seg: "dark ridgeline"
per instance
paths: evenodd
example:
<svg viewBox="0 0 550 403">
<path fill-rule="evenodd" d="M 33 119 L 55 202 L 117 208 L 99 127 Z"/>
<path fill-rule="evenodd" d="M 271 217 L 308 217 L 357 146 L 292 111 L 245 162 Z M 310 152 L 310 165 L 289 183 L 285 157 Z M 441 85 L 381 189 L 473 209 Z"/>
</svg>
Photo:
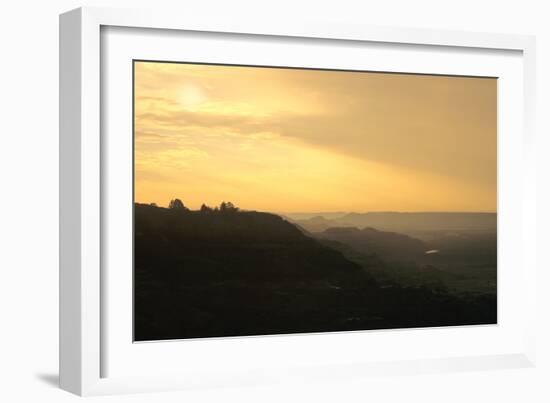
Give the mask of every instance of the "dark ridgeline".
<svg viewBox="0 0 550 403">
<path fill-rule="evenodd" d="M 197 211 L 191 211 L 177 198 L 166 208 L 142 204 L 135 204 L 135 341 L 227 336 L 237 336 L 294 333 L 496 323 L 496 298 L 494 294 L 473 293 L 453 293 L 440 283 L 410 283 L 395 274 L 385 258 L 395 248 L 402 263 L 413 257 L 424 259 L 425 242 L 404 235 L 384 233 L 372 229 L 344 231 L 333 229 L 320 236 L 311 234 L 277 215 L 251 211 L 241 211 L 228 201 L 215 208 L 204 205 Z M 425 266 L 414 272 L 430 272 Z M 361 232 L 368 241 L 354 232 Z"/>
</svg>

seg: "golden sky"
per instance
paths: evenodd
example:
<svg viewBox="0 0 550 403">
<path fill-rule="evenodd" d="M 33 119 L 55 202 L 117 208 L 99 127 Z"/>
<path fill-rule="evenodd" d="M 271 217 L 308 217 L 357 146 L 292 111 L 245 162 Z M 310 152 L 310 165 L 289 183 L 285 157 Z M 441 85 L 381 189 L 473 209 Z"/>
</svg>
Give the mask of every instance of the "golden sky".
<svg viewBox="0 0 550 403">
<path fill-rule="evenodd" d="M 146 62 L 135 62 L 135 201 L 166 206 L 171 199 L 180 198 L 186 206 L 196 210 L 203 203 L 215 205 L 228 200 L 244 209 L 275 212 L 386 211 L 496 211 L 496 79 L 355 72 L 265 68 Z"/>
</svg>

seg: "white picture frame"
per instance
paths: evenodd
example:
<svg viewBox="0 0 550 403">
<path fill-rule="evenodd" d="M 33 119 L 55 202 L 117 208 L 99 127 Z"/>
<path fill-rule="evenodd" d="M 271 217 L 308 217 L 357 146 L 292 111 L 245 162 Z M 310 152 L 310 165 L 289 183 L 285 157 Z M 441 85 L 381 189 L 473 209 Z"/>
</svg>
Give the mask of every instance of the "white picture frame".
<svg viewBox="0 0 550 403">
<path fill-rule="evenodd" d="M 399 374 L 527 367 L 535 364 L 535 297 L 537 268 L 534 251 L 535 217 L 535 163 L 531 156 L 535 149 L 533 128 L 535 79 L 534 38 L 529 36 L 357 26 L 315 22 L 296 24 L 277 21 L 213 20 L 149 11 L 94 8 L 81 8 L 61 15 L 60 20 L 60 384 L 63 389 L 81 395 L 90 395 L 207 387 L 218 385 L 249 385 L 258 383 L 365 376 L 376 373 Z M 509 204 L 522 211 L 519 219 L 509 222 L 521 244 L 512 256 L 521 266 L 517 295 L 508 297 L 521 299 L 525 319 L 508 333 L 487 329 L 479 331 L 469 328 L 428 333 L 401 332 L 397 337 L 394 332 L 338 334 L 320 339 L 314 335 L 273 338 L 268 337 L 248 338 L 249 355 L 260 355 L 267 349 L 301 348 L 307 350 L 306 345 L 331 348 L 338 343 L 361 343 L 364 337 L 418 340 L 429 338 L 431 345 L 446 337 L 460 337 L 471 345 L 475 337 L 503 337 L 513 333 L 516 340 L 499 350 L 489 351 L 480 346 L 446 354 L 445 348 L 416 357 L 399 355 L 375 360 L 335 361 L 329 354 L 308 363 L 307 354 L 293 362 L 266 359 L 260 374 L 250 372 L 259 368 L 251 361 L 235 362 L 234 357 L 226 356 L 227 366 L 217 370 L 208 370 L 208 364 L 195 371 L 196 357 L 181 364 L 167 365 L 171 370 L 157 375 L 147 371 L 124 375 L 126 368 L 115 371 L 107 370 L 106 363 L 114 351 L 125 351 L 129 354 L 141 354 L 113 343 L 106 329 L 111 305 L 106 303 L 109 292 L 106 288 L 104 230 L 106 217 L 102 212 L 109 166 L 104 147 L 113 145 L 101 135 L 109 129 L 102 103 L 110 85 L 102 81 L 103 67 L 102 30 L 108 27 L 193 32 L 195 36 L 208 33 L 288 40 L 334 40 L 330 46 L 338 47 L 338 43 L 372 43 L 430 47 L 436 49 L 465 49 L 478 54 L 492 51 L 515 52 L 522 68 L 509 70 L 521 83 L 519 99 L 507 109 L 508 113 L 516 112 L 521 125 L 517 131 L 499 127 L 499 137 L 503 133 L 513 140 L 504 153 L 518 152 L 511 167 L 499 174 L 499 186 L 509 179 L 514 185 L 498 195 L 514 201 Z M 193 350 L 214 349 L 220 353 L 231 348 L 245 355 L 241 341 L 211 339 L 203 342 L 193 341 Z M 168 363 L 167 355 L 179 348 L 176 343 L 155 343 L 155 356 L 162 357 L 154 363 Z M 118 360 L 132 362 L 129 355 L 118 354 Z"/>
</svg>

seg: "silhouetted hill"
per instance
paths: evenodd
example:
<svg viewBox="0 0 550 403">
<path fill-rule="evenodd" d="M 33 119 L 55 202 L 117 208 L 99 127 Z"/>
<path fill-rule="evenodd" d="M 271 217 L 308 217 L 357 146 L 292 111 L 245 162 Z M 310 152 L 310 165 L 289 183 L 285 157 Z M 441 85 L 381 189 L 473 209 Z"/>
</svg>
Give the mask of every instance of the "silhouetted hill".
<svg viewBox="0 0 550 403">
<path fill-rule="evenodd" d="M 289 220 L 301 228 L 309 232 L 316 233 L 324 231 L 327 229 L 337 227 L 354 227 L 354 225 L 341 223 L 337 218 L 332 219 L 322 216 L 318 215 L 310 218 L 298 219 L 293 217 L 289 217 Z"/>
<path fill-rule="evenodd" d="M 422 241 L 399 233 L 381 231 L 368 227 L 361 230 L 354 227 L 338 227 L 326 229 L 325 231 L 313 234 L 317 237 L 325 239 L 329 239 L 343 243 L 364 254 L 375 254 L 387 261 L 404 260 L 414 260 L 423 256 L 429 247 Z"/>
<path fill-rule="evenodd" d="M 441 236 L 447 234 L 466 232 L 473 233 L 496 233 L 497 219 L 496 213 L 429 212 L 378 212 L 358 213 L 354 212 L 335 217 L 326 217 L 320 214 L 310 218 L 304 218 L 300 216 L 288 215 L 292 221 L 311 232 L 321 232 L 329 228 L 338 227 L 354 227 L 361 228 L 370 227 L 378 230 L 401 233 L 424 240 L 429 240 L 435 236 Z"/>
<path fill-rule="evenodd" d="M 355 262 L 345 257 L 339 249 L 330 246 L 333 241 L 313 239 L 291 223 L 274 214 L 246 211 L 190 211 L 180 202 L 170 209 L 136 203 L 134 213 L 134 286 L 135 340 L 148 340 L 352 330 L 487 323 L 495 322 L 495 300 L 491 298 L 462 299 L 424 287 L 404 288 L 397 285 L 380 287 L 370 273 L 379 262 L 375 259 Z"/>
<path fill-rule="evenodd" d="M 427 286 L 433 289 L 445 290 L 457 294 L 496 294 L 497 262 L 497 250 L 496 233 L 469 231 L 458 232 L 436 231 L 430 232 L 429 241 L 423 241 L 406 235 L 367 228 L 360 230 L 354 227 L 338 227 L 311 234 L 329 246 L 342 252 L 346 258 L 361 265 L 368 265 L 369 271 L 380 284 L 397 283 L 403 286 Z M 325 243 L 329 239 L 333 244 Z"/>
<path fill-rule="evenodd" d="M 300 220 L 295 221 L 294 223 L 305 229 L 310 232 L 321 232 L 325 230 L 334 226 L 335 220 L 326 219 L 325 217 L 321 216 L 316 216 L 308 219 Z"/>
<path fill-rule="evenodd" d="M 371 212 L 367 213 L 350 213 L 338 219 L 338 223 L 360 227 L 373 227 L 380 230 L 392 231 L 409 234 L 410 232 L 431 231 L 496 231 L 497 217 L 495 213 L 473 213 L 451 212 Z"/>
<path fill-rule="evenodd" d="M 136 257 L 140 265 L 166 263 L 179 263 L 178 276 L 192 275 L 195 281 L 203 280 L 211 281 L 217 278 L 225 280 L 232 278 L 239 280 L 250 278 L 260 281 L 314 280 L 332 278 L 336 281 L 342 281 L 348 276 L 354 277 L 354 281 L 365 280 L 368 276 L 358 265 L 347 260 L 339 252 L 324 246 L 306 235 L 295 226 L 273 214 L 249 211 L 245 212 L 216 212 L 182 211 L 137 204 L 135 210 L 135 222 L 136 232 L 135 243 Z"/>
</svg>

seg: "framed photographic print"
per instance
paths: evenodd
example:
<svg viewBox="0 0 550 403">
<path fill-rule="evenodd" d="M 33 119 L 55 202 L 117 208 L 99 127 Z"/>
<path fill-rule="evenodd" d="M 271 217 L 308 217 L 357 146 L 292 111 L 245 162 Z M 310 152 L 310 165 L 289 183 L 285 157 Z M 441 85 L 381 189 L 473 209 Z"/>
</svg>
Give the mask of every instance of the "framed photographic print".
<svg viewBox="0 0 550 403">
<path fill-rule="evenodd" d="M 195 338 L 484 324 L 497 324 L 496 109 L 497 78 L 206 64 L 134 60 L 134 341 L 144 341 Z"/>
<path fill-rule="evenodd" d="M 60 267 L 60 380 L 62 388 L 83 395 L 264 383 L 284 379 L 331 379 L 335 377 L 531 366 L 534 361 L 534 301 L 536 266 L 531 248 L 535 218 L 531 128 L 534 81 L 534 39 L 528 36 L 376 28 L 340 25 L 184 20 L 166 14 L 78 8 L 61 16 Z"/>
</svg>

